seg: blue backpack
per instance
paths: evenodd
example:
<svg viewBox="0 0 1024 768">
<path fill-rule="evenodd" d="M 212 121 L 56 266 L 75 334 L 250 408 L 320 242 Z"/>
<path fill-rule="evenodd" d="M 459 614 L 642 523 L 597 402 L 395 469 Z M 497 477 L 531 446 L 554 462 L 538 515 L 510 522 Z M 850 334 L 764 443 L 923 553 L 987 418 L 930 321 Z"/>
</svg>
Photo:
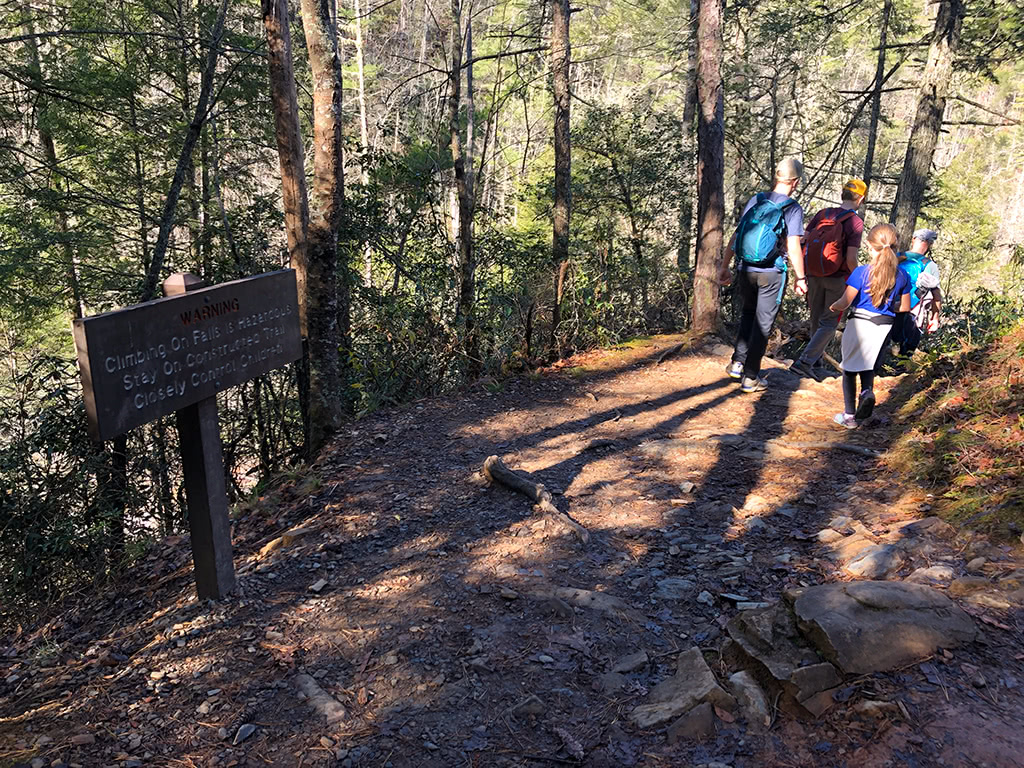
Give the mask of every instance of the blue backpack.
<svg viewBox="0 0 1024 768">
<path fill-rule="evenodd" d="M 919 303 L 920 299 L 915 292 L 919 277 L 931 259 L 925 255 L 924 257 L 912 252 L 900 253 L 899 267 L 909 278 L 911 291 L 910 296 L 911 306 L 912 310 Z"/>
<path fill-rule="evenodd" d="M 796 202 L 788 197 L 783 203 L 775 203 L 769 197 L 768 192 L 757 193 L 754 203 L 739 222 L 736 238 L 736 250 L 743 263 L 758 267 L 768 267 L 774 264 L 779 254 L 779 244 L 785 230 L 785 209 Z"/>
</svg>

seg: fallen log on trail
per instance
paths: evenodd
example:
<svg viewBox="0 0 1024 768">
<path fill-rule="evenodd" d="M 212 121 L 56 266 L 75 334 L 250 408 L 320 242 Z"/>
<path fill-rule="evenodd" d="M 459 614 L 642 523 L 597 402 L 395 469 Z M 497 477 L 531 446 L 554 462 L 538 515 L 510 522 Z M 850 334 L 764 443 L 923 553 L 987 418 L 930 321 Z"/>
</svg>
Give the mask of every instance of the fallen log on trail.
<svg viewBox="0 0 1024 768">
<path fill-rule="evenodd" d="M 588 530 L 553 505 L 551 494 L 544 485 L 511 470 L 496 456 L 489 456 L 484 463 L 482 472 L 492 483 L 501 485 L 525 496 L 534 502 L 536 510 L 556 520 L 566 526 L 585 544 L 589 543 L 590 537 Z"/>
</svg>

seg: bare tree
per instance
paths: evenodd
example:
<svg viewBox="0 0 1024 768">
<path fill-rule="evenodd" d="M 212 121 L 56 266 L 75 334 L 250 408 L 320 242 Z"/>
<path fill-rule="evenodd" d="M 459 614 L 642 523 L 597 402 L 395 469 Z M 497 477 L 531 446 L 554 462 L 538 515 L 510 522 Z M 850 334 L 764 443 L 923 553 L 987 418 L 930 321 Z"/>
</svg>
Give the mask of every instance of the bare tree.
<svg viewBox="0 0 1024 768">
<path fill-rule="evenodd" d="M 723 0 L 700 0 L 698 15 L 698 60 L 697 77 L 698 121 L 698 160 L 697 167 L 698 189 L 697 240 L 692 327 L 698 333 L 711 333 L 717 325 L 719 305 L 718 273 L 722 257 L 724 240 L 724 108 L 721 70 L 723 51 Z"/>
<path fill-rule="evenodd" d="M 916 114 L 911 130 L 903 168 L 890 218 L 905 245 L 909 244 L 909 240 L 919 214 L 941 128 L 947 93 L 952 73 L 953 62 L 960 39 L 965 10 L 963 0 L 941 0 L 926 65 L 921 76 Z"/>
<path fill-rule="evenodd" d="M 191 122 L 188 127 L 161 217 L 158 235 L 149 269 L 145 276 L 141 297 L 141 301 L 149 301 L 156 297 L 159 280 L 170 236 L 175 220 L 175 211 L 184 181 L 191 164 L 192 153 L 208 116 L 214 76 L 219 55 L 220 42 L 223 35 L 228 0 L 222 0 L 211 36 L 210 45 L 201 79 L 200 93 Z"/>
<path fill-rule="evenodd" d="M 553 234 L 552 255 L 555 266 L 552 317 L 552 349 L 558 350 L 557 334 L 561 319 L 561 305 L 569 262 L 569 238 L 571 206 L 570 82 L 570 69 L 571 55 L 569 30 L 570 12 L 568 0 L 552 0 L 551 62 L 555 113 L 554 120 L 554 173 Z"/>
<path fill-rule="evenodd" d="M 875 77 L 874 81 L 865 161 L 863 179 L 869 190 L 874 170 L 874 157 L 877 140 L 878 127 L 880 119 L 882 90 L 884 85 L 885 68 L 888 28 L 893 5 L 892 0 L 885 0 L 882 11 L 880 26 L 878 52 Z"/>
<path fill-rule="evenodd" d="M 460 114 L 464 40 L 462 32 L 460 0 L 452 0 L 452 21 L 451 66 L 449 72 L 449 129 L 451 150 L 456 184 L 458 229 L 456 240 L 458 252 L 459 280 L 460 285 L 455 318 L 457 328 L 462 336 L 471 372 L 479 371 L 479 350 L 476 336 L 475 319 L 475 258 L 472 227 L 473 205 L 471 185 L 471 165 L 467 168 L 466 150 L 462 143 Z M 467 58 L 471 60 L 471 51 Z"/>
</svg>

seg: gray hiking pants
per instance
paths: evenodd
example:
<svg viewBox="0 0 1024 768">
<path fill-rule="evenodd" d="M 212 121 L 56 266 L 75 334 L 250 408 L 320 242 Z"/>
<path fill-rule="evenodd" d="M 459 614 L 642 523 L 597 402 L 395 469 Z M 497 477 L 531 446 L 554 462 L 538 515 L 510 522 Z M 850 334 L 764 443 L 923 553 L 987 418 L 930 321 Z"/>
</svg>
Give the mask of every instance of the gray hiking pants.
<svg viewBox="0 0 1024 768">
<path fill-rule="evenodd" d="M 829 306 L 842 297 L 846 288 L 846 277 L 820 277 L 808 276 L 808 286 L 807 301 L 810 313 L 810 322 L 811 338 L 801 354 L 799 359 L 811 366 L 820 359 L 835 333 L 841 314 L 829 311 Z"/>
</svg>

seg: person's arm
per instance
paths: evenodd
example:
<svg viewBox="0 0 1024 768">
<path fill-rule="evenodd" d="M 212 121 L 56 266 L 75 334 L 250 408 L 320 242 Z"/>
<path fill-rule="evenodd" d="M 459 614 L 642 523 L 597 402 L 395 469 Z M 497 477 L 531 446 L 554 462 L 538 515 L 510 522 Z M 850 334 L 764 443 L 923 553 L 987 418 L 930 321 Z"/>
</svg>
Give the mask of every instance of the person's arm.
<svg viewBox="0 0 1024 768">
<path fill-rule="evenodd" d="M 840 313 L 846 310 L 854 301 L 857 297 L 859 290 L 852 286 L 848 285 L 845 292 L 842 297 L 830 305 L 830 311 L 834 313 Z"/>
<path fill-rule="evenodd" d="M 725 255 L 720 266 L 718 277 L 719 283 L 724 286 L 730 285 L 733 278 L 731 267 L 735 257 L 735 252 L 734 248 L 735 244 L 736 234 L 734 233 L 726 248 Z"/>
<path fill-rule="evenodd" d="M 898 312 L 902 313 L 906 313 L 910 311 L 911 298 L 909 293 L 905 293 L 901 295 L 900 305 L 898 311 Z"/>
<path fill-rule="evenodd" d="M 846 248 L 846 263 L 847 269 L 851 272 L 857 268 L 858 262 L 859 246 L 851 246 Z"/>
<path fill-rule="evenodd" d="M 787 249 L 789 258 L 796 276 L 796 286 L 795 288 L 797 295 L 804 296 L 807 292 L 807 285 L 804 265 L 803 250 L 801 244 L 801 236 L 789 236 L 787 239 Z"/>
</svg>

